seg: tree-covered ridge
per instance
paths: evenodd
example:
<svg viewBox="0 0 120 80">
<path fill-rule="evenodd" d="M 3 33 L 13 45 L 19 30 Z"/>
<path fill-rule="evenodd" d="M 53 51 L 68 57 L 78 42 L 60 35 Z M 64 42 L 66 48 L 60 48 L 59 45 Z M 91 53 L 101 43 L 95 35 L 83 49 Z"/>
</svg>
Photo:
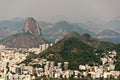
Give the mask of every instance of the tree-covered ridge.
<svg viewBox="0 0 120 80">
<path fill-rule="evenodd" d="M 53 60 L 57 62 L 62 62 L 66 61 L 70 62 L 70 68 L 73 69 L 78 69 L 78 66 L 81 64 L 93 64 L 95 61 L 95 63 L 99 63 L 100 62 L 99 58 L 94 52 L 94 48 L 84 43 L 79 39 L 75 37 L 70 37 L 68 38 L 64 38 L 64 39 L 60 41 L 56 44 L 53 46 L 49 48 L 45 51 L 42 53 L 42 56 L 48 59 L 49 60 Z"/>
<path fill-rule="evenodd" d="M 70 37 L 74 37 L 87 44 L 88 45 L 97 49 L 106 50 L 111 50 L 115 45 L 115 44 L 109 41 L 96 40 L 98 39 L 92 37 L 90 37 L 92 36 L 88 34 L 84 34 L 80 35 L 81 34 L 74 32 L 70 32 L 72 33 L 68 33 L 65 37 L 66 38 Z"/>
</svg>

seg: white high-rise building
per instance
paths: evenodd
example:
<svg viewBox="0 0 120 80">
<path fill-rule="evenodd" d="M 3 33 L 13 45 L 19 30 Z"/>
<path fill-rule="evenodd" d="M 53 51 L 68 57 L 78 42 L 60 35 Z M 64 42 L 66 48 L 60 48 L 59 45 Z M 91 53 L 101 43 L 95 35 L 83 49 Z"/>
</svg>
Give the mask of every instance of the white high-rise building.
<svg viewBox="0 0 120 80">
<path fill-rule="evenodd" d="M 69 66 L 69 62 L 64 62 L 64 69 L 67 70 Z"/>
</svg>

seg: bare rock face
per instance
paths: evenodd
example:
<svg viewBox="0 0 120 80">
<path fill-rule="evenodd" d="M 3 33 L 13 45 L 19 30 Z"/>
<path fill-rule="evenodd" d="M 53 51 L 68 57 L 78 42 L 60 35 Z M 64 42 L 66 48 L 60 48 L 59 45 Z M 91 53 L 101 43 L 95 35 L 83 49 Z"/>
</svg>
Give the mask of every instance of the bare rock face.
<svg viewBox="0 0 120 80">
<path fill-rule="evenodd" d="M 29 32 L 36 36 L 43 36 L 41 34 L 41 30 L 39 25 L 35 19 L 31 17 L 28 17 L 25 21 L 24 26 L 24 30 L 23 28 L 24 32 Z"/>
</svg>

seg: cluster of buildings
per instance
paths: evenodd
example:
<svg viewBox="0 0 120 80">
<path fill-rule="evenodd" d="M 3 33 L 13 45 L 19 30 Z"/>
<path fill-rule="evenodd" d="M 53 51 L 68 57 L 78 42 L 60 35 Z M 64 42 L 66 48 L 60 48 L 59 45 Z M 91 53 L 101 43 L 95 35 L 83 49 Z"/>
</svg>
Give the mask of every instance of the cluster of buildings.
<svg viewBox="0 0 120 80">
<path fill-rule="evenodd" d="M 56 63 L 53 61 L 49 61 L 46 59 L 40 58 L 32 59 L 32 60 L 27 66 L 25 63 L 21 63 L 26 59 L 30 52 L 35 52 L 33 53 L 38 54 L 40 53 L 49 47 L 49 45 L 47 44 L 43 44 L 42 46 L 41 44 L 39 48 L 21 49 L 12 48 L 8 48 L 2 45 L 0 45 L 0 80 L 33 80 L 39 77 L 40 79 L 41 77 L 48 78 L 54 78 L 58 79 L 65 78 L 74 78 L 78 79 L 88 77 L 94 79 L 96 79 L 105 78 L 105 79 L 113 77 L 114 78 L 118 79 L 120 76 L 120 71 L 115 71 L 115 64 L 113 64 L 117 61 L 115 57 L 116 57 L 117 53 L 114 51 L 103 53 L 101 58 L 100 59 L 102 63 L 103 64 L 97 64 L 90 66 L 86 64 L 87 65 L 80 65 L 78 66 L 78 70 L 70 70 L 69 67 L 70 62 L 65 62 L 61 63 L 61 62 Z"/>
<path fill-rule="evenodd" d="M 26 60 L 27 56 L 29 56 L 30 52 L 35 52 L 33 53 L 38 54 L 40 53 L 46 49 L 47 49 L 49 45 L 47 44 L 43 44 L 42 46 L 41 44 L 39 48 L 21 49 L 23 48 L 16 49 L 18 48 L 9 48 L 5 46 L 1 45 L 0 46 L 0 80 L 31 80 L 35 79 L 35 76 L 33 76 L 35 72 L 33 71 L 37 71 L 33 68 L 33 66 L 26 65 L 23 63 L 22 65 L 22 62 Z"/>
<path fill-rule="evenodd" d="M 69 68 L 69 64 L 71 63 L 67 62 L 61 63 L 60 62 L 56 64 L 55 63 L 54 61 L 49 61 L 46 59 L 39 59 L 41 60 L 37 59 L 33 60 L 34 62 L 34 63 L 38 64 L 38 63 L 42 66 L 44 67 L 36 68 L 37 70 L 35 71 L 39 70 L 39 75 L 36 71 L 38 77 L 46 76 L 44 77 L 49 78 L 55 78 L 59 79 L 64 78 L 69 78 L 67 79 L 71 78 L 80 79 L 87 77 L 91 78 L 92 79 L 102 79 L 100 78 L 108 79 L 112 78 L 115 79 L 119 79 L 120 75 L 120 71 L 115 71 L 115 63 L 117 60 L 115 58 L 117 54 L 115 51 L 112 51 L 110 52 L 103 53 L 101 58 L 100 59 L 102 63 L 100 64 L 95 64 L 91 66 L 87 65 L 88 64 L 84 65 L 80 65 L 78 66 L 78 70 L 70 70 Z"/>
<path fill-rule="evenodd" d="M 115 62 L 117 61 L 115 57 L 116 57 L 117 53 L 114 51 L 110 52 L 102 53 L 102 55 L 100 59 L 102 63 L 100 66 L 100 64 L 96 64 L 92 66 L 84 65 L 86 66 L 82 65 L 79 65 L 79 70 L 83 71 L 84 73 L 83 72 L 84 76 L 90 75 L 93 79 L 99 78 L 97 79 L 103 78 L 107 79 L 110 78 L 108 79 L 112 78 L 116 79 L 120 78 L 120 71 L 115 71 Z"/>
<path fill-rule="evenodd" d="M 52 42 L 51 44 L 43 44 L 39 45 L 39 48 L 29 48 L 28 51 L 30 52 L 34 52 L 35 54 L 39 54 L 45 50 L 50 46 L 53 46 Z"/>
</svg>

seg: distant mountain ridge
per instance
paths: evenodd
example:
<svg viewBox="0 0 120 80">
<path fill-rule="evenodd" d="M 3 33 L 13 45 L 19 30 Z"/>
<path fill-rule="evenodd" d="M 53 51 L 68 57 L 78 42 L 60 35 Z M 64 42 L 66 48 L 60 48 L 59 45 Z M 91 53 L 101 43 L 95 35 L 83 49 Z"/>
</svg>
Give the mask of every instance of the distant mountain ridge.
<svg viewBox="0 0 120 80">
<path fill-rule="evenodd" d="M 44 37 L 49 40 L 49 38 L 60 38 L 64 36 L 69 32 L 73 32 L 74 31 L 80 33 L 88 33 L 95 37 L 98 37 L 99 34 L 105 30 L 111 30 L 116 32 L 120 32 L 120 21 L 119 17 L 117 18 L 116 18 L 108 22 L 103 21 L 98 19 L 89 19 L 82 21 L 79 23 L 73 23 L 67 19 L 61 19 L 56 22 L 58 23 L 52 23 L 52 21 L 50 22 L 43 21 L 39 21 L 39 25 L 41 25 L 42 32 L 41 30 L 41 32 L 43 36 Z M 3 19 L 4 20 L 0 19 L 0 39 L 2 39 L 14 34 L 17 34 L 23 32 L 23 28 L 25 19 L 24 18 L 17 17 L 10 19 L 5 19 L 7 20 Z M 5 33 L 4 28 L 6 28 L 10 31 L 6 31 Z M 113 36 L 111 37 L 115 37 L 117 36 Z M 108 40 L 107 37 L 106 40 Z M 119 37 L 118 35 L 117 37 Z M 119 40 L 118 38 L 117 40 Z M 60 21 L 61 20 L 63 21 Z M 64 21 L 65 20 L 67 21 Z"/>
<path fill-rule="evenodd" d="M 55 24 L 51 27 L 47 29 L 44 30 L 43 33 L 44 34 L 47 36 L 52 37 L 57 37 L 55 38 L 59 37 L 57 38 L 62 37 L 63 37 L 69 32 L 77 32 L 83 34 L 81 33 L 86 33 L 93 34 L 93 33 L 87 30 L 82 28 L 76 24 L 71 24 L 65 21 L 61 21 Z"/>
<path fill-rule="evenodd" d="M 24 20 L 21 20 L 19 21 L 11 19 L 12 20 L 1 20 L 0 23 L 0 30 L 1 34 L 0 32 L 0 38 L 2 38 L 2 39 L 9 36 L 14 34 L 21 33 L 23 31 L 22 28 L 23 30 Z M 4 29 L 6 28 L 10 31 L 5 33 L 4 34 Z"/>
<path fill-rule="evenodd" d="M 117 19 L 113 20 L 112 20 L 108 22 L 105 24 L 104 23 L 104 27 L 109 28 L 111 30 L 115 31 L 120 32 L 120 20 L 115 20 Z"/>
<path fill-rule="evenodd" d="M 97 38 L 120 38 L 120 33 L 116 32 L 112 30 L 105 30 L 103 31 L 97 35 Z"/>
</svg>

